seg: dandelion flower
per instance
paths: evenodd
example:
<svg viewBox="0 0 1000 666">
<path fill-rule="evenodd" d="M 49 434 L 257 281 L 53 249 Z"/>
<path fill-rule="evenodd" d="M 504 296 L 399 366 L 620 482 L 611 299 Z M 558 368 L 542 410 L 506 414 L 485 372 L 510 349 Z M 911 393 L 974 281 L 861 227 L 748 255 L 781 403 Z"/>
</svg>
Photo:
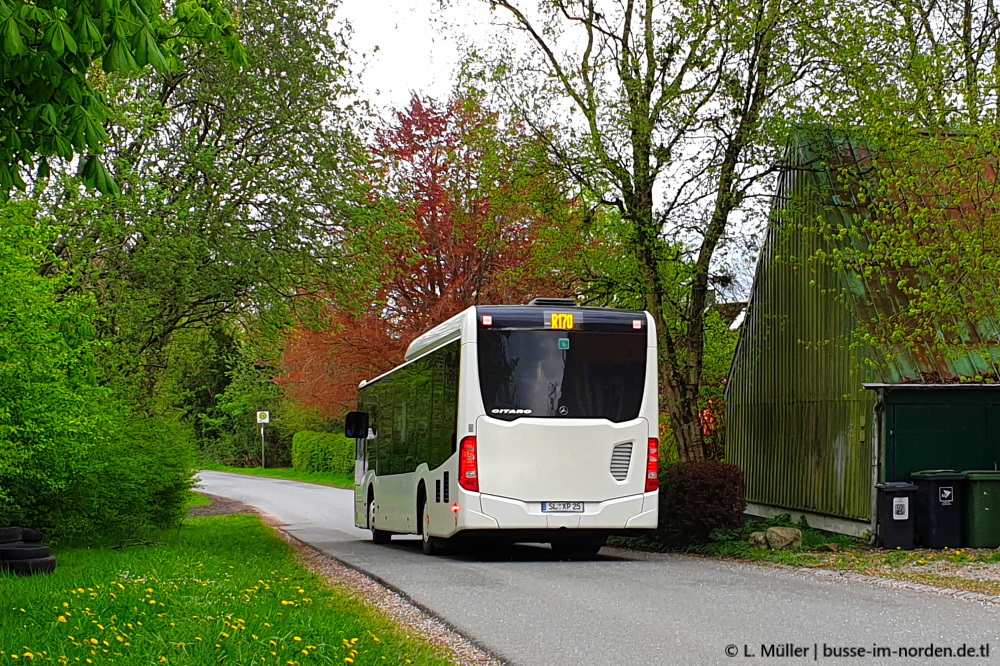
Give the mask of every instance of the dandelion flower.
<svg viewBox="0 0 1000 666">
<path fill-rule="evenodd" d="M 61 615 L 61 616 L 58 617 L 58 622 L 61 623 L 67 623 L 67 621 L 66 617 Z"/>
<path fill-rule="evenodd" d="M 296 636 L 294 638 L 293 636 L 293 641 L 297 642 L 301 642 L 302 640 L 300 637 Z"/>
</svg>

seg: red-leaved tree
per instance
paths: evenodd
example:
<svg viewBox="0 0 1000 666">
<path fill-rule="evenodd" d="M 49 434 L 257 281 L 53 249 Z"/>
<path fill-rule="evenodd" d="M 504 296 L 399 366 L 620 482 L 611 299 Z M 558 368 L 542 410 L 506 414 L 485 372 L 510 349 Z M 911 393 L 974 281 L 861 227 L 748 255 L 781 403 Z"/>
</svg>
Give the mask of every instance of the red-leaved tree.
<svg viewBox="0 0 1000 666">
<path fill-rule="evenodd" d="M 301 404 L 335 417 L 355 404 L 358 381 L 379 375 L 402 361 L 408 344 L 420 333 L 473 304 L 522 303 L 535 296 L 558 296 L 573 293 L 583 216 L 545 160 L 543 149 L 517 127 L 506 125 L 495 115 L 485 110 L 473 95 L 455 99 L 443 106 L 414 95 L 407 110 L 396 113 L 394 121 L 378 133 L 373 149 L 378 221 L 343 240 L 361 249 L 378 271 L 375 287 L 365 294 L 363 308 L 345 306 L 346 299 L 331 297 L 322 331 L 300 326 L 287 336 L 283 383 L 288 393 Z"/>
</svg>

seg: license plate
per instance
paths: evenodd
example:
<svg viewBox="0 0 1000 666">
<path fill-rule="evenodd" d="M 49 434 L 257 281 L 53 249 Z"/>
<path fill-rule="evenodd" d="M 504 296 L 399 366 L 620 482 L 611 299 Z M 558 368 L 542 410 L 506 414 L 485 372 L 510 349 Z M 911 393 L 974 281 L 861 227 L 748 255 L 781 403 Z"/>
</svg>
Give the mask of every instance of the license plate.
<svg viewBox="0 0 1000 666">
<path fill-rule="evenodd" d="M 583 512 L 584 508 L 584 502 L 542 502 L 542 512 Z"/>
</svg>

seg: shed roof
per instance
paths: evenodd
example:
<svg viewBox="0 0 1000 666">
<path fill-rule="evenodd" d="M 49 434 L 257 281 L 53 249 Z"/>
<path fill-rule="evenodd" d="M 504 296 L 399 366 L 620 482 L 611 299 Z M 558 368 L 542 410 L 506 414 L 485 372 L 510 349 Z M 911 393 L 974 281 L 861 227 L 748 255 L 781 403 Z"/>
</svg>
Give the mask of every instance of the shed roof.
<svg viewBox="0 0 1000 666">
<path fill-rule="evenodd" d="M 874 149 L 869 141 L 825 130 L 798 133 L 789 146 L 789 177 L 807 182 L 807 197 L 819 208 L 829 244 L 815 249 L 829 268 L 837 272 L 841 288 L 840 298 L 860 326 L 871 379 L 889 385 L 965 385 L 964 379 L 1000 378 L 1000 277 L 962 268 L 985 256 L 1000 258 L 1000 203 L 995 154 L 971 143 L 967 135 L 918 133 L 908 149 L 903 142 Z M 948 293 L 946 278 L 961 286 L 963 279 L 979 282 L 961 287 L 993 294 L 992 307 L 973 314 L 961 308 L 928 309 L 929 294 Z M 948 256 L 949 243 L 960 243 L 969 241 L 970 256 Z M 814 224 L 803 211 L 784 211 L 784 219 Z"/>
</svg>

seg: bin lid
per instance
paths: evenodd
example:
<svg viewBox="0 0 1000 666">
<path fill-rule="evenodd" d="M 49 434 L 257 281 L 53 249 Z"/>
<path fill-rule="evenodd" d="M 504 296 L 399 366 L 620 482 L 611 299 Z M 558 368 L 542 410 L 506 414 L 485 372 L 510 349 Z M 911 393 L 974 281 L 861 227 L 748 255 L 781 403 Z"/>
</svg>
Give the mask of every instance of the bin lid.
<svg viewBox="0 0 1000 666">
<path fill-rule="evenodd" d="M 875 488 L 898 491 L 913 491 L 917 490 L 917 485 L 907 482 L 886 482 L 882 483 L 876 484 Z M 996 477 L 1000 479 L 1000 476 Z"/>
<path fill-rule="evenodd" d="M 968 470 L 961 472 L 968 480 L 991 480 L 1000 481 L 1000 471 L 996 470 Z"/>
<path fill-rule="evenodd" d="M 911 479 L 926 479 L 953 480 L 960 480 L 965 478 L 964 473 L 953 470 L 921 470 L 911 474 Z"/>
</svg>

